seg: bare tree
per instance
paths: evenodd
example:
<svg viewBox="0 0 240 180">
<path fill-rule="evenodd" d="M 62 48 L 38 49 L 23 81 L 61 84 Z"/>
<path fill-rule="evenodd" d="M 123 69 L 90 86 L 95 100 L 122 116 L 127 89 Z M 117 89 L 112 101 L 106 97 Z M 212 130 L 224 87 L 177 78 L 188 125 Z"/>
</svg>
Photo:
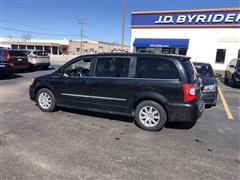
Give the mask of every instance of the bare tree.
<svg viewBox="0 0 240 180">
<path fill-rule="evenodd" d="M 27 33 L 29 32 L 25 33 L 22 35 L 22 38 L 25 40 L 31 40 L 32 36 L 31 33 Z"/>
</svg>

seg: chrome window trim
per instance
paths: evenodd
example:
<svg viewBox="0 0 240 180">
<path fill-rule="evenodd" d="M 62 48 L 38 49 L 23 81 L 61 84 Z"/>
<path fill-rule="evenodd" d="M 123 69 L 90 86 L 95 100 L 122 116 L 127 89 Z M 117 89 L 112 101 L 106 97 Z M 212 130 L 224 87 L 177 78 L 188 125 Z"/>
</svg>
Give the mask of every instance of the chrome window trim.
<svg viewBox="0 0 240 180">
<path fill-rule="evenodd" d="M 99 99 L 110 100 L 123 101 L 127 101 L 127 99 L 119 98 L 106 97 L 100 96 L 95 96 L 83 95 L 77 94 L 65 93 L 61 93 L 61 95 L 66 96 L 78 97 L 89 98 Z"/>
</svg>

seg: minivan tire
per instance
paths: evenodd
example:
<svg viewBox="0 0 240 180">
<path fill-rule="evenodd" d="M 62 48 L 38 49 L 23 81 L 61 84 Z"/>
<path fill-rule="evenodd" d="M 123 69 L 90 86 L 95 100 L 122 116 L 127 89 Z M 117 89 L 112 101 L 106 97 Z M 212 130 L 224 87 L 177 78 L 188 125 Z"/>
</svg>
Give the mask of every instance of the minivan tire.
<svg viewBox="0 0 240 180">
<path fill-rule="evenodd" d="M 53 112 L 55 111 L 57 106 L 56 105 L 56 100 L 54 95 L 51 90 L 50 90 L 46 88 L 43 88 L 41 89 L 37 92 L 36 99 L 37 104 L 41 111 L 46 112 Z"/>
<path fill-rule="evenodd" d="M 135 110 L 135 123 L 141 128 L 145 130 L 154 131 L 160 131 L 164 126 L 167 120 L 167 114 L 163 106 L 158 103 L 154 101 L 148 100 L 144 100 L 146 101 L 143 101 L 139 104 L 137 106 Z"/>
</svg>

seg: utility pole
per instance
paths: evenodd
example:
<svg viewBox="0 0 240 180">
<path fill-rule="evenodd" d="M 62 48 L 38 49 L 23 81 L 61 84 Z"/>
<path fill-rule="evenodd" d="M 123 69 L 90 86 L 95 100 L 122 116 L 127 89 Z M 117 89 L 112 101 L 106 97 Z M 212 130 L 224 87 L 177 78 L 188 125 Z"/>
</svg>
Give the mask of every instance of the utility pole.
<svg viewBox="0 0 240 180">
<path fill-rule="evenodd" d="M 84 29 L 83 31 L 83 26 L 85 23 L 85 19 L 81 18 L 79 23 L 81 27 L 81 34 L 80 32 L 81 37 L 80 48 L 80 55 L 82 55 L 83 51 L 83 33 Z"/>
<path fill-rule="evenodd" d="M 124 49 L 124 38 L 125 24 L 126 9 L 126 0 L 123 0 L 122 3 L 122 37 L 121 46 L 122 52 Z"/>
</svg>

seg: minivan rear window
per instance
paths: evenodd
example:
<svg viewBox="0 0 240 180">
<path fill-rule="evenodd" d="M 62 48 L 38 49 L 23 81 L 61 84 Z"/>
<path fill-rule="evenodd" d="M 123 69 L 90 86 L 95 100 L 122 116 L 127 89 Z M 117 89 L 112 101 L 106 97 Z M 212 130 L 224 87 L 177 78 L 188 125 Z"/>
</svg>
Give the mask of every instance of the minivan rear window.
<svg viewBox="0 0 240 180">
<path fill-rule="evenodd" d="M 137 59 L 136 73 L 135 77 L 138 78 L 144 78 L 163 79 L 180 79 L 178 70 L 174 63 L 169 60 L 157 58 L 141 57 Z"/>
<path fill-rule="evenodd" d="M 33 54 L 39 56 L 48 56 L 48 53 L 44 51 L 33 51 Z"/>
<path fill-rule="evenodd" d="M 187 71 L 188 76 L 189 76 L 191 81 L 196 81 L 198 79 L 198 75 L 197 71 L 194 66 L 192 62 L 188 60 L 184 61 L 183 63 Z"/>
</svg>

